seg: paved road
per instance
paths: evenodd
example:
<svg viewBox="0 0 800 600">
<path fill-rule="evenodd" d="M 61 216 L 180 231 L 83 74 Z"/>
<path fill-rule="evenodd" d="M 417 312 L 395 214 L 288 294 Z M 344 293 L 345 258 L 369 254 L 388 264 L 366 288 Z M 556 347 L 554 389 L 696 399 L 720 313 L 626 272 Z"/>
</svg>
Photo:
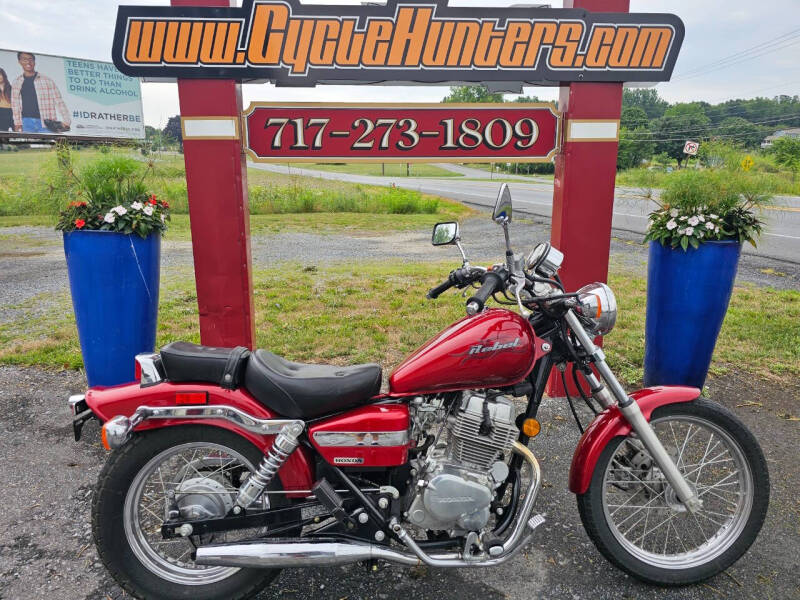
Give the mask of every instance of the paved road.
<svg viewBox="0 0 800 600">
<path fill-rule="evenodd" d="M 251 167 L 265 170 L 376 185 L 387 185 L 393 183 L 398 186 L 441 196 L 484 207 L 493 205 L 501 182 L 493 180 L 473 180 L 471 172 L 469 180 L 425 178 L 392 178 L 319 171 L 292 166 L 250 163 Z M 746 253 L 800 264 L 800 197 L 779 197 L 775 202 L 782 210 L 766 210 L 763 215 L 766 222 L 765 232 L 757 250 L 748 245 L 743 249 Z M 617 188 L 612 225 L 614 229 L 641 234 L 645 232 L 649 214 L 655 206 L 654 202 L 640 198 L 640 191 L 630 188 Z M 518 211 L 547 218 L 551 217 L 553 185 L 549 181 L 539 180 L 532 182 L 519 179 L 510 183 L 515 205 Z M 489 174 L 467 167 L 467 171 L 478 171 L 484 179 Z"/>
</svg>

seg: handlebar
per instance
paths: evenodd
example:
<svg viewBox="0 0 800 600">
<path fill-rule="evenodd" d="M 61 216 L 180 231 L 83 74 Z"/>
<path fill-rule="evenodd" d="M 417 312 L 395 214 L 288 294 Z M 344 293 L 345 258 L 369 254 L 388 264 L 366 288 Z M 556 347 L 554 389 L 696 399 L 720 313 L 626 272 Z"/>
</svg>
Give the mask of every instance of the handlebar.
<svg viewBox="0 0 800 600">
<path fill-rule="evenodd" d="M 486 301 L 493 293 L 502 288 L 505 282 L 503 277 L 497 271 L 487 271 L 483 276 L 482 281 L 482 285 L 478 291 L 467 301 L 467 314 L 472 315 L 477 314 L 483 310 Z"/>
<path fill-rule="evenodd" d="M 455 282 L 449 278 L 439 285 L 433 288 L 427 293 L 426 297 L 429 299 L 436 299 L 439 295 L 443 293 L 447 290 L 455 285 Z"/>
</svg>

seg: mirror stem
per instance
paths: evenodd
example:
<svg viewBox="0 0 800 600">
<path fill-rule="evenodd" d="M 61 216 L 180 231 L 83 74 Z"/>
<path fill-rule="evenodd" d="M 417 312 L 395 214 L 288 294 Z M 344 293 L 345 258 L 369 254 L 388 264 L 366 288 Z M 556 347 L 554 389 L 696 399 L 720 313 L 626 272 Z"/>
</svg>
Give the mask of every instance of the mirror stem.
<svg viewBox="0 0 800 600">
<path fill-rule="evenodd" d="M 514 261 L 513 252 L 511 248 L 510 239 L 508 229 L 508 223 L 509 222 L 505 221 L 501 224 L 504 232 L 506 247 L 506 259 L 507 267 L 509 272 L 513 273 L 515 268 Z"/>
<path fill-rule="evenodd" d="M 463 267 L 469 267 L 470 265 L 464 250 L 460 242 L 460 237 L 459 239 L 458 237 L 454 239 L 455 246 L 456 245 L 460 252 L 462 256 L 463 263 L 462 264 Z"/>
</svg>

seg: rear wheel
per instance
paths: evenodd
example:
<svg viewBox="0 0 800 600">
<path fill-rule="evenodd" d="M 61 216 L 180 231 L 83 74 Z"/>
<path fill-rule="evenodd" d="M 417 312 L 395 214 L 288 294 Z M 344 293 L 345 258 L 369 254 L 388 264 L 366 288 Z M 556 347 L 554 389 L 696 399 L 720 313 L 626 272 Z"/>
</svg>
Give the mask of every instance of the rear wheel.
<svg viewBox="0 0 800 600">
<path fill-rule="evenodd" d="M 93 532 L 101 559 L 120 585 L 138 598 L 188 599 L 199 600 L 248 598 L 269 584 L 280 571 L 196 565 L 191 558 L 197 545 L 227 542 L 264 536 L 265 530 L 254 529 L 163 540 L 160 530 L 170 508 L 177 509 L 182 517 L 188 519 L 222 517 L 232 508 L 239 486 L 255 469 L 262 457 L 261 451 L 239 436 L 215 427 L 182 426 L 137 434 L 131 442 L 112 454 L 101 472 L 93 504 Z M 263 494 L 262 508 L 283 504 L 283 496 Z M 280 485 L 275 479 L 273 489 Z"/>
<path fill-rule="evenodd" d="M 693 402 L 668 405 L 653 411 L 651 425 L 689 484 L 702 500 L 702 508 L 694 514 L 687 511 L 635 433 L 612 440 L 599 458 L 588 491 L 576 499 L 586 531 L 604 556 L 618 567 L 644 581 L 664 585 L 684 585 L 704 580 L 726 569 L 748 549 L 761 529 L 768 507 L 769 481 L 765 459 L 756 439 L 732 413 L 715 403 L 700 399 Z"/>
</svg>

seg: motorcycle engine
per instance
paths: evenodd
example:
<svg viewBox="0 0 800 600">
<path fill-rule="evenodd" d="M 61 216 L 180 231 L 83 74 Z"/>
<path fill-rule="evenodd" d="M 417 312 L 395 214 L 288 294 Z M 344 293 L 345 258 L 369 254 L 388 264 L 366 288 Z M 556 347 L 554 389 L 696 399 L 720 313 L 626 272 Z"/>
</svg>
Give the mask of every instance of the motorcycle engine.
<svg viewBox="0 0 800 600">
<path fill-rule="evenodd" d="M 453 535 L 482 530 L 490 518 L 490 506 L 495 490 L 508 477 L 508 466 L 500 459 L 507 455 L 519 433 L 514 421 L 515 412 L 512 400 L 501 396 L 490 400 L 483 394 L 471 392 L 464 394 L 455 410 L 446 410 L 441 403 L 424 403 L 420 398 L 413 404 L 415 433 L 434 436 L 444 426 L 442 433 L 436 443 L 416 459 L 416 477 L 407 510 L 408 522 L 427 530 L 447 530 Z"/>
</svg>

